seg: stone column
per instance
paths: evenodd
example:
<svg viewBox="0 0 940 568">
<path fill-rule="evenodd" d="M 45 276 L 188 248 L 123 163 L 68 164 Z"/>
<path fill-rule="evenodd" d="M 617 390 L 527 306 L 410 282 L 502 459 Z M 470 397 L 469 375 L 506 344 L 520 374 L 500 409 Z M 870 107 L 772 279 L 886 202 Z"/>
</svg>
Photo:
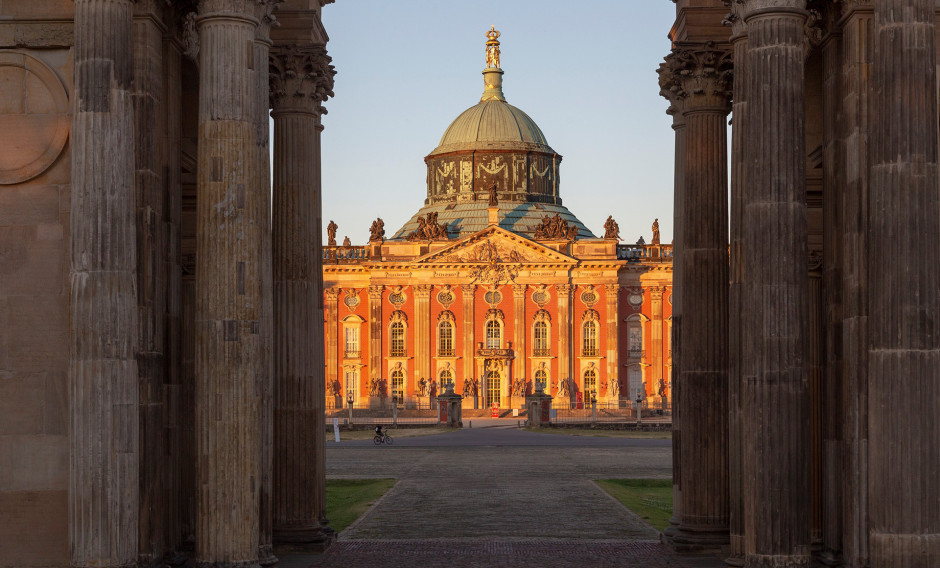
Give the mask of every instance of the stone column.
<svg viewBox="0 0 940 568">
<path fill-rule="evenodd" d="M 726 561 L 729 565 L 740 566 L 744 565 L 745 533 L 743 503 L 743 457 L 742 452 L 743 434 L 741 417 L 743 410 L 741 405 L 743 338 L 743 284 L 745 272 L 744 261 L 746 242 L 743 235 L 743 198 L 746 187 L 747 145 L 745 134 L 747 118 L 748 83 L 747 54 L 748 45 L 747 30 L 742 14 L 742 5 L 731 2 L 731 12 L 727 18 L 732 28 L 731 40 L 733 51 L 734 77 L 732 115 L 732 134 L 730 192 L 730 272 L 729 305 L 729 506 L 730 554 Z"/>
<path fill-rule="evenodd" d="M 270 58 L 271 99 L 274 123 L 274 199 L 273 216 L 274 332 L 274 448 L 274 543 L 279 550 L 322 550 L 330 543 L 320 519 L 325 497 L 325 473 L 318 457 L 325 452 L 323 435 L 311 435 L 324 432 L 324 407 L 325 385 L 323 354 L 322 277 L 318 278 L 321 257 L 320 162 L 321 103 L 330 96 L 334 72 L 324 48 L 276 48 Z M 381 323 L 381 290 L 379 286 L 377 302 L 370 287 L 371 320 Z M 374 348 L 374 338 L 370 349 L 374 359 L 382 350 Z M 309 432 L 311 436 L 298 436 L 298 432 Z"/>
<path fill-rule="evenodd" d="M 526 341 L 525 341 L 528 324 L 525 312 L 525 297 L 527 286 L 523 285 L 512 285 L 514 304 L 513 341 L 513 347 L 515 354 L 515 358 L 512 363 L 514 380 L 523 379 L 533 379 L 527 376 L 525 365 L 527 360 L 526 351 Z M 519 396 L 525 396 L 524 387 Z"/>
<path fill-rule="evenodd" d="M 572 359 L 571 355 L 573 346 L 571 342 L 572 333 L 571 326 L 571 294 L 574 286 L 568 284 L 556 284 L 558 308 L 558 380 L 569 380 L 569 395 L 567 399 L 558 395 L 556 404 L 564 408 L 568 408 L 572 399 L 571 387 L 572 371 Z M 559 394 L 561 388 L 559 384 Z"/>
<path fill-rule="evenodd" d="M 346 390 L 345 377 L 339 376 L 338 343 L 339 328 L 338 323 L 338 304 L 339 288 L 329 288 L 324 290 L 325 302 L 325 322 L 326 328 L 325 335 L 325 358 L 326 376 L 325 381 L 339 380 L 341 387 L 341 398 L 346 401 Z"/>
<path fill-rule="evenodd" d="M 381 380 L 383 377 L 383 352 L 382 347 L 383 343 L 383 328 L 384 330 L 382 303 L 384 286 L 380 285 L 369 286 L 368 292 L 369 298 L 369 311 L 370 317 L 369 326 L 370 330 L 369 345 L 369 351 L 370 379 L 377 379 Z M 389 392 L 390 397 L 393 393 Z M 391 389 L 391 383 L 388 388 Z"/>
<path fill-rule="evenodd" d="M 164 379 L 165 375 L 165 334 L 164 319 L 167 275 L 165 269 L 166 242 L 163 220 L 167 189 L 165 182 L 166 167 L 165 112 L 163 37 L 166 29 L 161 17 L 164 8 L 152 2 L 136 2 L 134 13 L 134 61 L 135 157 L 138 317 L 138 365 L 140 408 L 140 536 L 138 556 L 141 564 L 150 566 L 166 553 L 167 486 Z"/>
<path fill-rule="evenodd" d="M 673 290 L 681 290 L 683 301 L 680 312 L 673 311 L 673 334 L 677 338 L 672 355 L 679 373 L 674 375 L 674 383 L 681 384 L 681 396 L 673 399 L 684 424 L 682 445 L 678 450 L 683 472 L 679 524 L 666 535 L 671 544 L 679 550 L 719 550 L 729 539 L 728 423 L 723 418 L 728 414 L 728 312 L 727 161 L 726 124 L 730 106 L 730 52 L 710 44 L 679 45 L 666 59 L 660 82 L 664 96 L 675 102 L 685 119 L 685 184 L 676 190 L 683 203 L 674 223 L 683 230 L 675 242 Z M 661 357 L 653 362 L 661 374 Z"/>
<path fill-rule="evenodd" d="M 617 401 L 612 394 L 614 384 L 619 380 L 618 367 L 619 358 L 618 339 L 619 291 L 620 287 L 618 284 L 605 284 L 606 302 L 606 312 L 607 350 L 606 354 L 607 362 L 607 393 L 608 401 L 615 404 Z"/>
<path fill-rule="evenodd" d="M 475 293 L 476 285 L 470 284 L 460 285 L 462 298 L 461 302 L 463 307 L 462 321 L 463 329 L 463 345 L 462 352 L 464 379 L 476 378 L 481 382 L 477 385 L 482 388 L 482 377 L 475 373 L 474 363 L 475 351 L 475 338 L 474 334 L 475 312 Z M 479 392 L 474 400 L 479 400 Z M 463 393 L 466 400 L 468 393 Z"/>
<path fill-rule="evenodd" d="M 870 3 L 859 2 L 846 5 L 842 28 L 841 80 L 843 157 L 842 204 L 843 235 L 842 240 L 842 305 L 843 349 L 842 404 L 844 448 L 843 455 L 843 558 L 848 566 L 868 566 L 868 456 L 869 440 L 868 407 L 868 261 L 869 135 L 871 110 L 872 42 L 873 15 Z"/>
<path fill-rule="evenodd" d="M 763 118 L 746 121 L 745 132 L 749 153 L 743 209 L 744 237 L 746 244 L 743 304 L 744 314 L 743 388 L 742 393 L 744 444 L 744 492 L 746 567 L 808 566 L 810 537 L 809 403 L 807 390 L 808 320 L 807 232 L 805 184 L 804 69 L 804 46 L 805 0 L 766 1 L 745 0 L 745 18 L 748 28 L 747 80 L 748 116 Z"/>
<path fill-rule="evenodd" d="M 199 478 L 196 537 L 196 562 L 206 566 L 250 565 L 258 561 L 259 531 L 259 493 L 262 482 L 261 381 L 268 371 L 263 333 L 267 248 L 271 246 L 268 228 L 270 193 L 260 182 L 264 165 L 257 150 L 257 97 L 254 48 L 257 20 L 256 3 L 245 0 L 200 0 L 198 22 L 200 49 L 196 288 L 196 421 L 198 474 Z"/>
<path fill-rule="evenodd" d="M 808 378 L 810 429 L 810 482 L 811 542 L 816 550 L 821 544 L 822 538 L 823 462 L 823 426 L 824 422 L 823 373 L 826 335 L 824 311 L 825 313 L 822 273 L 822 253 L 813 249 L 809 254 L 808 274 L 809 278 L 808 341 Z"/>
<path fill-rule="evenodd" d="M 70 268 L 70 318 L 69 439 L 70 443 L 69 516 L 68 527 L 72 566 L 120 567 L 136 564 L 138 549 L 139 486 L 138 329 L 136 275 L 134 116 L 131 88 L 134 66 L 132 4 L 131 0 L 76 0 L 74 30 L 74 101 L 71 137 Z"/>
<path fill-rule="evenodd" d="M 416 373 L 415 380 L 416 386 L 422 377 L 429 381 L 433 379 L 437 382 L 437 377 L 432 375 L 430 355 L 432 338 L 430 332 L 430 301 L 431 285 L 421 284 L 414 286 L 415 296 L 415 343 L 414 350 L 416 363 L 415 368 Z"/>
<path fill-rule="evenodd" d="M 879 307 L 870 311 L 869 356 L 868 362 L 870 565 L 874 568 L 897 566 L 921 568 L 940 566 L 940 418 L 936 409 L 940 396 L 940 247 L 940 195 L 938 191 L 938 125 L 935 0 L 875 0 L 875 43 L 872 82 L 871 190 L 869 194 L 869 225 L 868 305 Z"/>
</svg>

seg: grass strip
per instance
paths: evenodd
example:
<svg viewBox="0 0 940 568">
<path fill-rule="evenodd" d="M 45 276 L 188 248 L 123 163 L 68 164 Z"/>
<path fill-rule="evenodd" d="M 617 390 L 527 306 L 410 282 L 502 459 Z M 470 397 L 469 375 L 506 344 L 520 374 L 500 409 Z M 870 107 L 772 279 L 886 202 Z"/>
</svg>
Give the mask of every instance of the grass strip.
<svg viewBox="0 0 940 568">
<path fill-rule="evenodd" d="M 374 502 L 388 491 L 395 483 L 396 479 L 326 479 L 326 514 L 331 527 L 338 533 L 345 529 L 363 514 Z"/>
<path fill-rule="evenodd" d="M 605 479 L 594 481 L 604 490 L 656 529 L 661 531 L 668 526 L 673 507 L 673 496 L 672 479 Z"/>
</svg>

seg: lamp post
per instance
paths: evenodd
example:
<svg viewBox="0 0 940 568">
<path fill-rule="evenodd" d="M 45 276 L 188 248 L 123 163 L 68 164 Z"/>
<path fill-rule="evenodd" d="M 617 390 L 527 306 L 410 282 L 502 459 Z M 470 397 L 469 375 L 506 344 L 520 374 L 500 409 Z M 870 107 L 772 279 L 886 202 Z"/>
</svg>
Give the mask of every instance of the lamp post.
<svg viewBox="0 0 940 568">
<path fill-rule="evenodd" d="M 641 414 L 642 410 L 641 408 L 641 404 L 643 400 L 643 396 L 641 390 L 637 389 L 636 399 L 637 419 L 638 426 L 641 422 Z"/>
<path fill-rule="evenodd" d="M 346 400 L 348 405 L 349 413 L 349 425 L 352 426 L 353 422 L 353 405 L 355 400 L 353 391 L 351 389 L 347 391 Z"/>
<path fill-rule="evenodd" d="M 592 389 L 590 394 L 591 394 L 592 418 L 592 424 L 596 425 L 597 421 L 597 406 L 596 389 Z"/>
</svg>

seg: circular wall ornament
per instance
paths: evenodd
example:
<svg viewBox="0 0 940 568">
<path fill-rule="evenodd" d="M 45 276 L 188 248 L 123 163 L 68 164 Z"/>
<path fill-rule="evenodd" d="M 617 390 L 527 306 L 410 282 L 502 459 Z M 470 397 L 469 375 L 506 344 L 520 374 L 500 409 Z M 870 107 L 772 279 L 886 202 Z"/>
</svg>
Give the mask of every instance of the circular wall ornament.
<svg viewBox="0 0 940 568">
<path fill-rule="evenodd" d="M 351 310 L 353 310 L 359 305 L 360 301 L 359 295 L 355 289 L 346 290 L 346 295 L 344 299 L 344 304 Z"/>
<path fill-rule="evenodd" d="M 494 305 L 499 304 L 502 300 L 502 294 L 497 290 L 490 290 L 485 293 L 484 297 L 484 301 L 490 305 Z"/>
<path fill-rule="evenodd" d="M 588 286 L 586 290 L 581 294 L 581 298 L 582 302 L 590 307 L 597 302 L 597 293 L 594 291 L 593 286 Z"/>
<path fill-rule="evenodd" d="M 547 291 L 544 286 L 542 286 L 534 292 L 533 292 L 532 296 L 532 300 L 541 308 L 549 301 L 549 295 Z"/>
<path fill-rule="evenodd" d="M 642 294 L 638 293 L 633 293 L 628 296 L 628 301 L 631 305 L 635 307 L 639 307 L 643 302 L 643 298 Z"/>
<path fill-rule="evenodd" d="M 24 52 L 9 50 L 0 50 L 0 101 L 4 102 L 0 113 L 0 149 L 0 185 L 6 185 L 20 183 L 36 177 L 50 167 L 61 154 L 68 138 L 70 123 L 68 95 L 61 81 L 54 71 L 40 60 Z"/>
<path fill-rule="evenodd" d="M 451 304 L 455 301 L 455 295 L 451 290 L 449 286 L 447 286 L 437 294 L 437 299 L 440 304 L 446 308 L 449 308 Z"/>
<path fill-rule="evenodd" d="M 391 303 L 397 308 L 399 308 L 405 303 L 406 299 L 405 295 L 401 288 L 402 287 L 398 287 L 391 293 L 390 293 L 388 298 Z"/>
</svg>

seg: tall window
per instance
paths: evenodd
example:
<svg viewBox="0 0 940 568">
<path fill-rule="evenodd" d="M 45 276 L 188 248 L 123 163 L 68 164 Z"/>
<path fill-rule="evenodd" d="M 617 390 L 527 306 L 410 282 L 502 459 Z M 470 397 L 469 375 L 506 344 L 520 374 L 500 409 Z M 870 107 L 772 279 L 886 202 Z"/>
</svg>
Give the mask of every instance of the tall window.
<svg viewBox="0 0 940 568">
<path fill-rule="evenodd" d="M 403 322 L 394 322 L 390 327 L 390 356 L 395 357 L 402 357 L 406 356 L 405 345 L 405 327 Z"/>
<path fill-rule="evenodd" d="M 597 324 L 593 321 L 588 321 L 583 324 L 583 329 L 582 356 L 590 357 L 597 356 Z"/>
<path fill-rule="evenodd" d="M 540 357 L 546 357 L 550 355 L 548 323 L 544 321 L 537 321 L 534 325 L 534 339 L 533 356 Z"/>
<path fill-rule="evenodd" d="M 535 379 L 536 391 L 540 386 L 543 391 L 547 390 L 547 372 L 543 369 L 538 369 L 535 373 Z"/>
<path fill-rule="evenodd" d="M 439 325 L 439 335 L 438 356 L 454 356 L 453 337 L 453 324 L 449 321 L 441 321 Z"/>
<path fill-rule="evenodd" d="M 359 358 L 360 354 L 359 341 L 359 330 L 358 326 L 347 326 L 345 329 L 345 358 Z"/>
<path fill-rule="evenodd" d="M 442 393 L 446 391 L 449 385 L 454 386 L 453 374 L 451 370 L 446 369 L 441 371 L 439 379 L 439 393 Z"/>
<path fill-rule="evenodd" d="M 357 370 L 353 368 L 346 368 L 345 373 L 344 396 L 348 398 L 351 392 L 353 400 L 358 400 L 358 382 L 359 374 Z"/>
<path fill-rule="evenodd" d="M 391 374 L 391 387 L 393 396 L 396 392 L 400 400 L 404 397 L 404 372 L 399 369 L 395 369 Z"/>
<path fill-rule="evenodd" d="M 487 374 L 486 381 L 486 402 L 489 406 L 494 404 L 499 408 L 501 404 L 501 379 L 498 372 L 492 371 Z"/>
<path fill-rule="evenodd" d="M 629 351 L 630 357 L 642 357 L 643 353 L 643 344 L 642 331 L 639 322 L 630 322 L 628 329 Z"/>
<path fill-rule="evenodd" d="M 583 381 L 583 391 L 586 397 L 587 396 L 592 394 L 596 394 L 596 373 L 594 369 L 589 369 L 585 371 Z"/>
<path fill-rule="evenodd" d="M 499 322 L 495 320 L 491 320 L 486 323 L 486 349 L 497 349 L 501 348 L 501 327 Z"/>
</svg>

